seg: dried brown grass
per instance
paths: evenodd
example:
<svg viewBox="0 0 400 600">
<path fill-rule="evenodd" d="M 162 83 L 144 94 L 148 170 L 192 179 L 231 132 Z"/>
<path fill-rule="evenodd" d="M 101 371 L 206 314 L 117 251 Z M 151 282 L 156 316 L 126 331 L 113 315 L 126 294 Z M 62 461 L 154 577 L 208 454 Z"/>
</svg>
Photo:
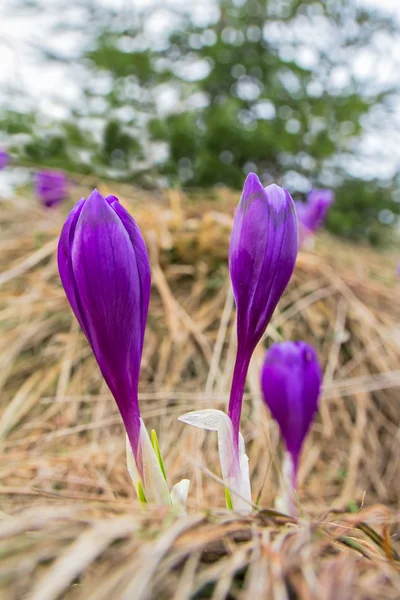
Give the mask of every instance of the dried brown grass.
<svg viewBox="0 0 400 600">
<path fill-rule="evenodd" d="M 121 188 L 118 195 L 130 208 L 145 233 L 152 261 L 153 288 L 140 383 L 142 415 L 147 425 L 157 430 L 171 483 L 187 475 L 191 480 L 188 519 L 177 520 L 163 511 L 142 511 L 137 504 L 124 463 L 124 438 L 119 414 L 68 306 L 58 279 L 55 255 L 57 237 L 68 208 L 46 213 L 27 197 L 1 203 L 0 327 L 0 450 L 3 458 L 0 468 L 0 598 L 42 600 L 64 597 L 89 599 L 218 598 L 398 598 L 400 579 L 395 552 L 400 494 L 399 400 L 400 368 L 399 284 L 395 280 L 396 258 L 320 236 L 315 251 L 300 253 L 294 277 L 250 366 L 242 423 L 250 463 L 253 495 L 264 509 L 272 507 L 278 484 L 281 447 L 277 430 L 261 401 L 258 379 L 264 344 L 283 339 L 306 339 L 316 346 L 325 369 L 324 390 L 319 414 L 306 446 L 301 467 L 299 498 L 303 514 L 299 523 L 290 523 L 266 511 L 243 520 L 223 511 L 223 492 L 220 481 L 215 437 L 178 423 L 177 417 L 185 411 L 202 407 L 226 408 L 235 350 L 234 307 L 226 265 L 228 243 L 236 197 L 221 189 L 216 200 L 191 202 L 177 191 L 157 195 Z M 366 507 L 356 514 L 345 513 L 362 505 Z"/>
</svg>

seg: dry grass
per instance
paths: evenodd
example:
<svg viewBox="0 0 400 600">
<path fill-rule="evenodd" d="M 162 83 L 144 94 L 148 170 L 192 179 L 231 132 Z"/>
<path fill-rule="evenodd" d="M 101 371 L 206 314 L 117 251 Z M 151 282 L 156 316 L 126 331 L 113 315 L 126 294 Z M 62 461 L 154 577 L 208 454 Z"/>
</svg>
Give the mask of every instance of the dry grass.
<svg viewBox="0 0 400 600">
<path fill-rule="evenodd" d="M 128 205 L 145 233 L 152 261 L 153 288 L 140 384 L 142 417 L 157 430 L 171 484 L 188 475 L 191 481 L 188 519 L 177 520 L 163 511 L 143 513 L 137 505 L 124 462 L 124 438 L 119 414 L 69 308 L 58 279 L 55 255 L 57 237 L 68 208 L 44 213 L 31 199 L 21 197 L 1 204 L 0 326 L 0 443 L 2 455 L 0 470 L 0 598 L 42 600 L 59 598 L 111 599 L 259 598 L 294 599 L 399 598 L 400 577 L 394 548 L 400 496 L 400 406 L 397 395 L 400 382 L 400 330 L 399 285 L 395 280 L 396 259 L 321 236 L 313 252 L 300 253 L 294 277 L 250 366 L 242 427 L 250 462 L 253 494 L 264 508 L 272 507 L 278 484 L 281 448 L 278 433 L 261 401 L 258 381 L 264 346 L 273 340 L 305 338 L 316 346 L 325 370 L 322 404 L 302 458 L 299 497 L 304 517 L 296 524 L 267 512 L 243 520 L 223 512 L 224 491 L 212 473 L 219 474 L 215 437 L 178 423 L 177 417 L 185 411 L 202 407 L 226 408 L 235 351 L 234 308 L 226 265 L 228 242 L 236 199 L 222 189 L 217 202 L 203 201 L 193 204 L 177 192 L 157 196 L 121 188 L 119 196 Z M 362 503 L 366 508 L 352 515 L 345 511 L 355 511 Z"/>
</svg>

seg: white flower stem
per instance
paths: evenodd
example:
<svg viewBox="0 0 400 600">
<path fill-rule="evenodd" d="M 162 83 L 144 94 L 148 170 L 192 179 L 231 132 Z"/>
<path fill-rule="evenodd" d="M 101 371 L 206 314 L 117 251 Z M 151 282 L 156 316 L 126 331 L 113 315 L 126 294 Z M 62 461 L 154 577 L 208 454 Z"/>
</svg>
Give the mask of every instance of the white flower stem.
<svg viewBox="0 0 400 600">
<path fill-rule="evenodd" d="M 297 516 L 297 502 L 296 504 L 297 497 L 296 493 L 297 481 L 297 469 L 292 456 L 288 451 L 286 451 L 284 457 L 282 465 L 282 470 L 280 492 L 275 501 L 275 505 L 276 509 L 285 514 L 295 517 Z"/>
</svg>

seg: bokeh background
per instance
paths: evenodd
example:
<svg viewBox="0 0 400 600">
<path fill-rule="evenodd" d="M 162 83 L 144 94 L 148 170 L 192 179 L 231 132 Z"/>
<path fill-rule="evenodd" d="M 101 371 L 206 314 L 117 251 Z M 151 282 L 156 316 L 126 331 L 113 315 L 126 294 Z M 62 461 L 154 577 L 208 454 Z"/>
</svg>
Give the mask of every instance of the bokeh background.
<svg viewBox="0 0 400 600">
<path fill-rule="evenodd" d="M 266 184 L 274 180 L 286 186 L 295 197 L 303 198 L 313 186 L 334 188 L 337 198 L 326 225 L 332 232 L 378 244 L 388 241 L 388 232 L 399 224 L 400 120 L 399 70 L 400 66 L 400 9 L 396 0 L 246 0 L 203 0 L 194 4 L 179 0 L 72 0 L 65 5 L 58 0 L 3 0 L 0 7 L 0 144 L 10 149 L 18 165 L 55 167 L 76 174 L 91 174 L 152 187 L 206 188 L 222 184 L 239 190 L 245 174 L 254 169 Z M 2 187 L 29 181 L 29 172 L 17 170 L 2 183 Z"/>
</svg>

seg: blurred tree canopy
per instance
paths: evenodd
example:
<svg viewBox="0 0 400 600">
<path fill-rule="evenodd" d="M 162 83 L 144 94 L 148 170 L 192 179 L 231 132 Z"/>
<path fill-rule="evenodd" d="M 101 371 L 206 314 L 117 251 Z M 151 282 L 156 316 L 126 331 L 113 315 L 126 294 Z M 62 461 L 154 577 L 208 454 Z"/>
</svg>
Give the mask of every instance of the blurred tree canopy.
<svg viewBox="0 0 400 600">
<path fill-rule="evenodd" d="M 13 149 L 24 161 L 150 185 L 178 185 L 186 187 L 206 187 L 223 184 L 240 189 L 247 171 L 256 170 L 265 185 L 273 181 L 283 184 L 295 195 L 302 196 L 313 186 L 334 188 L 337 200 L 329 215 L 328 227 L 336 233 L 378 241 L 382 227 L 395 223 L 397 210 L 396 177 L 380 180 L 371 173 L 366 179 L 350 166 L 354 157 L 362 162 L 363 139 L 371 112 L 379 107 L 385 112 L 399 93 L 399 84 L 379 82 L 379 77 L 359 78 L 354 68 L 365 50 L 373 48 L 378 52 L 382 35 L 399 36 L 396 27 L 390 19 L 362 8 L 353 0 L 218 0 L 206 19 L 198 20 L 190 13 L 167 12 L 164 4 L 140 11 L 108 8 L 100 2 L 75 3 L 86 16 L 78 24 L 56 23 L 56 31 L 80 28 L 85 40 L 80 53 L 68 56 L 43 48 L 45 60 L 79 64 L 84 72 L 82 101 L 71 109 L 68 118 L 45 122 L 37 111 L 20 112 L 10 109 L 0 114 L 0 128 L 11 136 Z M 46 9 L 46 0 L 31 0 L 23 5 L 32 13 Z M 169 23 L 168 34 L 155 34 L 151 27 L 162 19 Z"/>
</svg>

